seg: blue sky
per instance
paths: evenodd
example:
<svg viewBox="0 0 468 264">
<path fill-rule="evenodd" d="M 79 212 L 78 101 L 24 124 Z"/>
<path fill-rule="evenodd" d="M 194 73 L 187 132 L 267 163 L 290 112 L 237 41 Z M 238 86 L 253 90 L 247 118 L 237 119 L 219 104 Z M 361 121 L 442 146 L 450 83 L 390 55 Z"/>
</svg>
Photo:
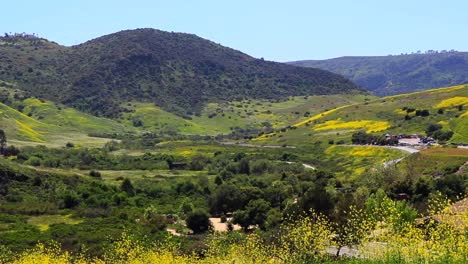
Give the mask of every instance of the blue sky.
<svg viewBox="0 0 468 264">
<path fill-rule="evenodd" d="M 43 37 L 65 45 L 75 45 L 99 36 L 126 29 L 149 27 L 170 31 L 192 33 L 259 58 L 278 61 L 288 61 L 304 59 L 322 59 L 350 55 L 378 55 L 397 54 L 415 51 L 451 49 L 466 51 L 468 43 L 468 1 L 458 0 L 435 1 L 409 0 L 311 0 L 307 1 L 251 0 L 214 1 L 210 0 L 180 0 L 154 1 L 134 0 L 125 1 L 117 0 L 77 0 L 73 1 L 53 0 L 16 0 L 2 2 L 2 11 L 0 17 L 0 33 L 9 32 L 19 32 L 36 33 Z"/>
</svg>

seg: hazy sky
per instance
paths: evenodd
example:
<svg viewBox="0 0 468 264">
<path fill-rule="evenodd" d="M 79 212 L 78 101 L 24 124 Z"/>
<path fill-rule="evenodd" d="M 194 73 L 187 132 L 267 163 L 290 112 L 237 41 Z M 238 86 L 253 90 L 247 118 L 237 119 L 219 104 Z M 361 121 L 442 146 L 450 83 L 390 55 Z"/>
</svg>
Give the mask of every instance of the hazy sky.
<svg viewBox="0 0 468 264">
<path fill-rule="evenodd" d="M 468 1 L 460 0 L 435 1 L 431 0 L 311 0 L 307 1 L 283 0 L 244 0 L 169 0 L 165 1 L 151 0 L 73 0 L 3 0 L 1 4 L 0 25 L 0 33 L 9 32 L 19 32 L 36 33 L 43 37 L 65 45 L 75 45 L 99 36 L 126 29 L 149 27 L 163 30 L 192 33 L 257 57 L 278 61 L 287 61 L 305 59 L 320 59 L 351 55 L 383 55 L 433 49 L 453 49 L 465 51 L 468 44 Z"/>
</svg>

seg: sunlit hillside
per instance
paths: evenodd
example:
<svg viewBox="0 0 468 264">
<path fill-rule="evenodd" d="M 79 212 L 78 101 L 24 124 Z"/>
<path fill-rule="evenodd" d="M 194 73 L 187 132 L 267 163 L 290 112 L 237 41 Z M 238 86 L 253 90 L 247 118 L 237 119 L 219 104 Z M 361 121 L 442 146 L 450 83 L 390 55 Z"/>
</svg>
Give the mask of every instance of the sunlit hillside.
<svg viewBox="0 0 468 264">
<path fill-rule="evenodd" d="M 307 144 L 319 140 L 332 140 L 336 142 L 342 140 L 346 144 L 350 144 L 351 134 L 361 130 L 375 134 L 418 134 L 425 135 L 426 128 L 431 124 L 439 124 L 443 126 L 443 130 L 455 132 L 448 142 L 463 143 L 468 141 L 468 120 L 467 116 L 468 96 L 468 85 L 457 86 L 430 90 L 416 93 L 392 96 L 375 99 L 362 103 L 339 107 L 316 115 L 294 125 L 294 128 L 285 132 L 279 131 L 261 136 L 252 141 L 261 144 Z M 427 114 L 423 116 L 416 114 L 427 109 Z"/>
</svg>

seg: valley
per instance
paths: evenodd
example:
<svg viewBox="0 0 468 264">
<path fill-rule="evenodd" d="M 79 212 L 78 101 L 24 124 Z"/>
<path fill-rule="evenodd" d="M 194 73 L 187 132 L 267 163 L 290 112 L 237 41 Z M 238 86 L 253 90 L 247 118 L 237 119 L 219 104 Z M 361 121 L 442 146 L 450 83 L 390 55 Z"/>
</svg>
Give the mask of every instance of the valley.
<svg viewBox="0 0 468 264">
<path fill-rule="evenodd" d="M 468 86 L 459 81 L 452 86 L 429 89 L 425 86 L 376 92 L 387 96 L 376 96 L 343 77 L 323 70 L 309 69 L 258 59 L 193 35 L 148 29 L 120 31 L 69 48 L 37 37 L 0 37 L 0 263 L 47 263 L 52 260 L 58 263 L 232 263 L 404 263 L 408 262 L 463 263 L 467 256 L 466 241 L 467 211 L 458 205 L 465 202 L 468 189 Z"/>
</svg>

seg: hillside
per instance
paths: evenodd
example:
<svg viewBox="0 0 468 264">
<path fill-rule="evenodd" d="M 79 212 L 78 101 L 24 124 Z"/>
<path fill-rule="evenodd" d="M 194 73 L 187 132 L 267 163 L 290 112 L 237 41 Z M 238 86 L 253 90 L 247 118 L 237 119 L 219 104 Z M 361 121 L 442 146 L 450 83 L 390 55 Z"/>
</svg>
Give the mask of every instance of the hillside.
<svg viewBox="0 0 468 264">
<path fill-rule="evenodd" d="M 88 136 L 91 134 L 105 134 L 134 132 L 136 131 L 133 127 L 124 125 L 112 120 L 93 116 L 63 105 L 49 101 L 25 96 L 20 90 L 5 87 L 4 85 L 0 84 L 0 129 L 4 130 L 10 143 L 15 145 L 46 144 L 54 146 L 63 146 L 68 142 L 72 142 L 78 145 L 91 145 L 96 146 L 101 145 L 109 140 Z"/>
<path fill-rule="evenodd" d="M 182 134 L 214 135 L 223 134 L 228 134 L 236 130 L 267 131 L 274 129 L 279 129 L 298 122 L 311 115 L 317 114 L 331 108 L 354 103 L 359 103 L 374 97 L 367 95 L 358 95 L 341 94 L 339 95 L 303 96 L 288 97 L 285 101 L 259 99 L 255 100 L 229 101 L 214 103 L 209 103 L 203 108 L 199 114 L 193 116 L 189 119 L 185 119 L 174 114 L 166 111 L 150 103 L 143 103 L 133 102 L 126 105 L 130 112 L 122 114 L 121 123 L 131 126 L 137 122 L 142 126 L 138 127 L 144 130 L 167 132 L 174 132 Z"/>
<path fill-rule="evenodd" d="M 249 99 L 283 99 L 289 96 L 334 94 L 358 92 L 363 93 L 354 83 L 336 74 L 316 69 L 310 69 L 256 59 L 245 54 L 190 34 L 172 33 L 151 29 L 140 29 L 123 31 L 101 37 L 73 47 L 65 47 L 44 39 L 25 37 L 0 37 L 0 79 L 15 84 L 21 89 L 36 97 L 61 103 L 92 114 L 113 117 L 119 116 L 123 112 L 129 112 L 125 103 L 133 101 L 151 103 L 179 116 L 189 116 L 200 111 L 209 102 Z"/>
<path fill-rule="evenodd" d="M 455 143 L 468 142 L 468 117 L 466 110 L 468 103 L 468 85 L 462 85 L 407 94 L 385 97 L 361 103 L 344 106 L 320 113 L 294 125 L 292 129 L 284 132 L 280 131 L 254 139 L 254 142 L 276 144 L 301 144 L 323 140 L 333 140 L 337 142 L 341 140 L 345 143 L 350 144 L 351 134 L 361 130 L 371 133 L 382 135 L 387 133 L 394 134 L 420 134 L 425 135 L 425 131 L 430 124 L 441 124 L 444 131 L 454 131 L 450 141 Z M 416 115 L 417 110 L 421 111 L 427 110 L 427 116 Z"/>
<path fill-rule="evenodd" d="M 446 52 L 442 53 L 415 54 L 407 55 L 385 56 L 375 56 L 367 57 L 363 56 L 349 57 L 343 57 L 325 60 L 308 60 L 291 62 L 292 65 L 324 69 L 344 76 L 349 78 L 357 84 L 379 96 L 382 96 L 407 93 L 433 88 L 457 85 L 468 83 L 468 52 Z"/>
</svg>

